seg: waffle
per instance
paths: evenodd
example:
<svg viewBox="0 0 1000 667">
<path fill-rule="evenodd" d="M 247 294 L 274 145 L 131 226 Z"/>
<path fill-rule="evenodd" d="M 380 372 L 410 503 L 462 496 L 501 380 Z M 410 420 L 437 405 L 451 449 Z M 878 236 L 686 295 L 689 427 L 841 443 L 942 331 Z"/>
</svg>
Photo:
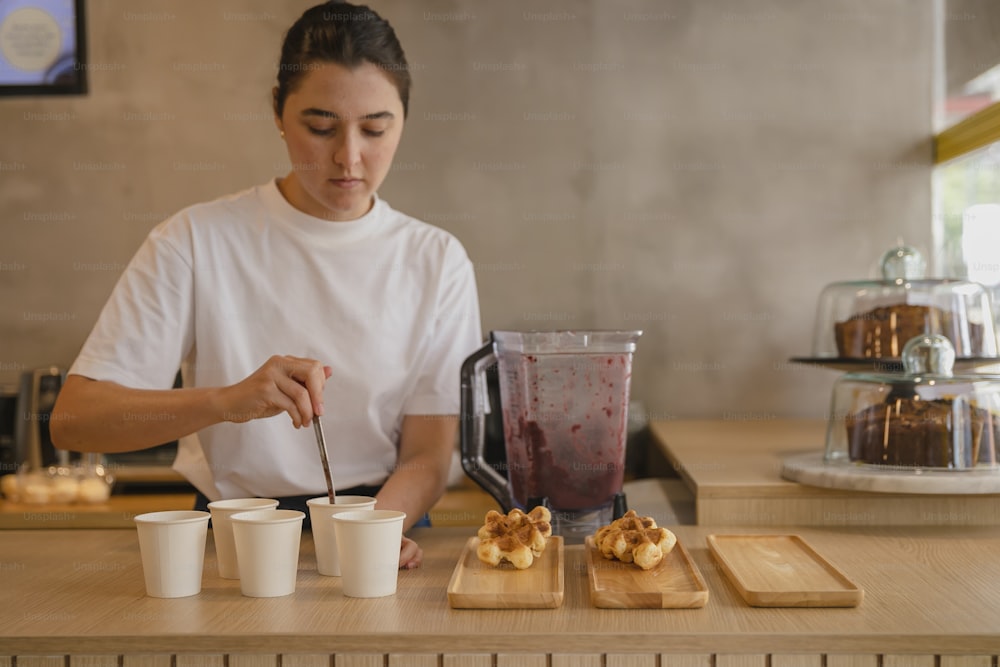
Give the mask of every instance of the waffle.
<svg viewBox="0 0 1000 667">
<path fill-rule="evenodd" d="M 644 570 L 648 570 L 658 564 L 676 543 L 676 536 L 670 531 L 664 528 L 657 527 L 655 520 L 651 517 L 638 517 L 634 510 L 629 510 L 625 515 L 606 526 L 601 527 L 594 535 L 594 542 L 605 558 L 619 560 L 626 563 L 634 563 Z"/>
<path fill-rule="evenodd" d="M 480 542 L 476 555 L 482 562 L 495 566 L 506 560 L 518 569 L 525 569 L 531 566 L 535 558 L 543 552 L 547 543 L 547 539 L 551 534 L 551 515 L 548 509 L 538 505 L 527 514 L 516 508 L 505 515 L 493 510 L 487 512 L 484 525 L 477 531 Z"/>
</svg>

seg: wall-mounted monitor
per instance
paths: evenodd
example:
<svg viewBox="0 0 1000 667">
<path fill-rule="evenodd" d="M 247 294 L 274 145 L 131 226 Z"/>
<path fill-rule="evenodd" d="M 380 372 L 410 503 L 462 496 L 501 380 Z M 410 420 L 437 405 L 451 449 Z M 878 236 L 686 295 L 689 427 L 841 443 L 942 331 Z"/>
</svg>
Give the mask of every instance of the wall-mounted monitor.
<svg viewBox="0 0 1000 667">
<path fill-rule="evenodd" d="M 0 5 L 0 96 L 21 95 L 82 94 L 87 93 L 84 0 L 1 0 Z"/>
</svg>

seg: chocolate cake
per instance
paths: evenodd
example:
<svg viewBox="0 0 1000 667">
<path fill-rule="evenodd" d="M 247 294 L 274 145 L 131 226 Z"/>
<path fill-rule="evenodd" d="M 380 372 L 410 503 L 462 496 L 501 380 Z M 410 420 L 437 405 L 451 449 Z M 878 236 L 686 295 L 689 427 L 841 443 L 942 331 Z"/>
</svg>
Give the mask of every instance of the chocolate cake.
<svg viewBox="0 0 1000 667">
<path fill-rule="evenodd" d="M 989 411 L 975 407 L 961 407 L 966 419 L 955 419 L 953 399 L 920 400 L 911 398 L 901 398 L 875 405 L 846 417 L 846 425 L 850 460 L 877 465 L 944 468 L 955 467 L 971 467 L 977 464 L 994 464 L 996 425 Z M 953 431 L 962 427 L 966 432 L 964 440 L 970 444 L 965 451 L 955 452 L 954 443 L 959 435 Z"/>
<path fill-rule="evenodd" d="M 882 306 L 866 312 L 853 315 L 845 321 L 834 324 L 838 356 L 845 358 L 899 358 L 904 346 L 911 338 L 929 333 L 942 333 L 952 341 L 960 355 L 977 356 L 983 345 L 983 324 L 961 321 L 952 313 L 930 306 L 897 304 L 890 306 Z M 968 340 L 963 340 L 963 332 L 968 332 Z"/>
<path fill-rule="evenodd" d="M 904 346 L 911 338 L 933 331 L 932 322 L 938 321 L 942 312 L 938 309 L 919 305 L 897 304 L 897 305 L 878 307 L 870 311 L 853 315 L 848 320 L 834 323 L 836 344 L 839 356 L 845 358 L 898 358 Z"/>
</svg>

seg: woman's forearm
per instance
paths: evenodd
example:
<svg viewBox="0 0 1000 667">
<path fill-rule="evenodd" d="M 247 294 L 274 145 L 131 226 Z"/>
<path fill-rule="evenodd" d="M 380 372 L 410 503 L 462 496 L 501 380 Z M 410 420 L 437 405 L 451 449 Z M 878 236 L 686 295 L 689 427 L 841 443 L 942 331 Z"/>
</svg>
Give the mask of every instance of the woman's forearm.
<svg viewBox="0 0 1000 667">
<path fill-rule="evenodd" d="M 101 381 L 70 374 L 60 391 L 49 422 L 53 441 L 58 448 L 76 451 L 113 453 L 143 449 L 174 440 L 220 422 L 242 422 L 287 413 L 295 428 L 311 425 L 313 414 L 322 414 L 322 391 L 331 369 L 316 360 L 276 354 L 243 380 L 229 386 L 159 390 L 134 389 L 109 381 Z"/>
<path fill-rule="evenodd" d="M 447 479 L 447 470 L 441 471 L 440 466 L 426 465 L 414 460 L 411 467 L 397 470 L 386 481 L 378 495 L 376 509 L 394 509 L 404 511 L 407 515 L 404 521 L 403 531 L 408 530 L 422 518 L 440 498 L 444 492 Z"/>
<path fill-rule="evenodd" d="M 445 492 L 457 430 L 458 417 L 439 415 L 408 415 L 404 418 L 400 438 L 400 454 L 396 467 L 379 492 L 376 508 L 401 510 L 407 513 L 403 530 L 408 530 L 424 516 Z"/>
<path fill-rule="evenodd" d="M 113 453 L 143 449 L 174 440 L 226 419 L 218 399 L 218 389 L 202 388 L 160 390 L 132 389 L 113 382 L 95 380 L 71 374 L 62 386 L 50 418 L 50 431 L 54 444 L 61 449 L 76 451 Z"/>
</svg>

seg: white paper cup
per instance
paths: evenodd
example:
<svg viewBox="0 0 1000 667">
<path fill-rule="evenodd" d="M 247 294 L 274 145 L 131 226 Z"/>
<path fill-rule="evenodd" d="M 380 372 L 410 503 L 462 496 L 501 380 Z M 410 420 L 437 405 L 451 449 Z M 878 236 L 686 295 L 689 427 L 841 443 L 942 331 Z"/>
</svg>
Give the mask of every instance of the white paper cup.
<svg viewBox="0 0 1000 667">
<path fill-rule="evenodd" d="M 355 510 L 368 510 L 373 509 L 376 503 L 376 499 L 369 496 L 335 496 L 335 505 L 330 505 L 328 496 L 308 499 L 307 504 L 309 510 L 316 556 L 318 573 L 327 576 L 342 576 L 338 557 L 336 535 L 332 518 L 334 514 Z"/>
<path fill-rule="evenodd" d="M 230 518 L 237 555 L 241 592 L 248 597 L 274 597 L 288 595 L 295 591 L 298 565 L 298 559 L 302 524 L 306 514 L 300 511 L 284 509 L 264 509 L 233 514 Z"/>
<path fill-rule="evenodd" d="M 198 594 L 201 588 L 207 530 L 210 513 L 201 511 L 163 511 L 137 515 L 134 519 L 137 529 L 143 571 L 147 595 L 162 598 L 185 597 Z"/>
<path fill-rule="evenodd" d="M 342 587 L 345 596 L 367 598 L 388 596 L 396 593 L 403 519 L 407 515 L 402 511 L 385 510 L 354 510 L 336 514 L 332 517 L 337 538 L 337 545 L 342 575 Z"/>
<path fill-rule="evenodd" d="M 244 498 L 215 501 L 208 504 L 212 519 L 212 530 L 217 558 L 219 576 L 228 579 L 239 579 L 239 573 L 236 552 L 231 523 L 231 516 L 236 513 L 260 509 L 275 509 L 278 505 L 278 501 L 274 499 L 260 498 Z"/>
</svg>

